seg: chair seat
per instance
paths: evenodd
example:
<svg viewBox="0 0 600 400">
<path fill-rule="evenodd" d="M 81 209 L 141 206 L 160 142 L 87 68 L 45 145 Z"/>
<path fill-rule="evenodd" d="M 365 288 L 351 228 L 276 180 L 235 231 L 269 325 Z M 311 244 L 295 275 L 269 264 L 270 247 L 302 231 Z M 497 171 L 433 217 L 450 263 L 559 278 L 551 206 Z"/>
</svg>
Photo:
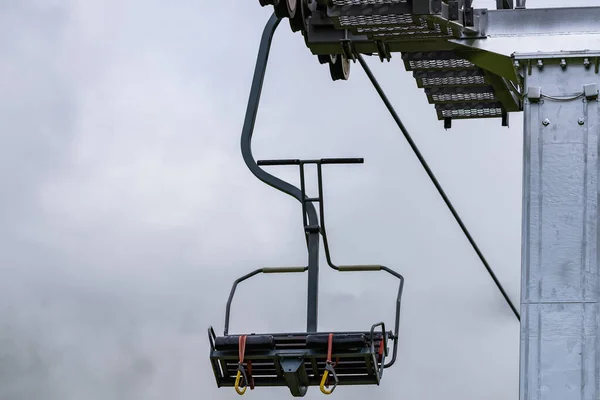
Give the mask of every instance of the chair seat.
<svg viewBox="0 0 600 400">
<path fill-rule="evenodd" d="M 258 334 L 247 335 L 243 366 L 248 370 L 250 360 L 251 374 L 255 387 L 287 386 L 282 365 L 287 360 L 301 360 L 306 386 L 319 386 L 325 367 L 327 357 L 329 333 L 279 333 L 277 334 Z M 332 349 L 332 360 L 340 385 L 379 385 L 383 349 L 384 337 L 382 332 L 373 333 L 371 346 L 371 332 L 341 332 L 333 334 Z M 229 335 L 214 338 L 214 344 L 211 350 L 210 357 L 218 387 L 233 387 L 239 364 L 239 335 Z M 391 332 L 385 334 L 390 336 Z"/>
<path fill-rule="evenodd" d="M 275 341 L 273 335 L 248 335 L 246 338 L 246 349 L 259 350 L 271 350 L 275 348 Z M 225 351 L 238 351 L 239 347 L 239 335 L 229 335 L 227 336 L 216 337 L 214 345 L 216 350 Z"/>
</svg>

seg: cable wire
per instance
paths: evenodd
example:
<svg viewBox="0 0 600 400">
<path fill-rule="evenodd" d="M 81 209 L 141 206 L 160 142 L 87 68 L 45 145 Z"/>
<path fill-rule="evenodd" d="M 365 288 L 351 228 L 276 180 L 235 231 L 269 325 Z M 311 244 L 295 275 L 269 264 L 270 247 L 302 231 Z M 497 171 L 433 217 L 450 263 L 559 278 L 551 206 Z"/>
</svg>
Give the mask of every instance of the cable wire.
<svg viewBox="0 0 600 400">
<path fill-rule="evenodd" d="M 356 57 L 393 118 L 434 185 L 445 203 L 459 225 L 464 234 L 480 259 L 489 274 L 517 319 L 520 321 L 520 314 L 497 277 L 465 225 L 443 189 L 401 120 L 370 69 L 361 54 L 356 54 Z"/>
</svg>

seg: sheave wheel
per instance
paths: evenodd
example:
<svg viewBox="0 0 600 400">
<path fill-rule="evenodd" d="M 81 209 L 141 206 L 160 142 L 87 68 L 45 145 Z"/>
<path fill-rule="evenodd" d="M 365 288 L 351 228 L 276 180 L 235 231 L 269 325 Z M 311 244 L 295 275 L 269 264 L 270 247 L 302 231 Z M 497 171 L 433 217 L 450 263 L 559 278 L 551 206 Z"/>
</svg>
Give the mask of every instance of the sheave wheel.
<svg viewBox="0 0 600 400">
<path fill-rule="evenodd" d="M 330 56 L 331 55 L 317 55 L 318 60 L 320 64 L 325 64 L 329 63 L 331 59 Z"/>
<path fill-rule="evenodd" d="M 277 4 L 275 4 L 274 9 L 275 9 L 275 13 L 279 18 L 283 18 L 287 17 L 288 18 L 293 19 L 296 14 L 298 2 L 298 0 L 278 0 Z"/>
<path fill-rule="evenodd" d="M 289 21 L 292 32 L 302 31 L 304 33 L 306 29 L 305 22 L 310 14 L 310 10 L 307 5 L 307 0 L 296 0 L 297 3 L 294 17 L 290 18 Z"/>
<path fill-rule="evenodd" d="M 340 80 L 348 80 L 350 71 L 350 62 L 344 55 L 340 54 L 331 54 L 330 57 L 329 64 L 330 74 L 333 81 Z"/>
</svg>

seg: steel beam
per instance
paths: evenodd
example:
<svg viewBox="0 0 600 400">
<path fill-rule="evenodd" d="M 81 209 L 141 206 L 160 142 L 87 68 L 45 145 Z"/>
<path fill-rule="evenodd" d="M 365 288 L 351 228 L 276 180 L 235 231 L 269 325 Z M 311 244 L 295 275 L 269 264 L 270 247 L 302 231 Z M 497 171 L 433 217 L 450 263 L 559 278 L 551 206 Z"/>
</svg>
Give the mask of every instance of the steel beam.
<svg viewBox="0 0 600 400">
<path fill-rule="evenodd" d="M 508 10 L 476 10 L 476 15 L 487 14 L 487 22 L 486 35 L 491 37 L 506 36 L 532 36 L 557 34 L 564 35 L 571 35 L 575 33 L 588 34 L 600 34 L 600 28 L 597 22 L 600 15 L 600 7 L 566 7 L 561 8 L 518 9 Z"/>
<path fill-rule="evenodd" d="M 600 279 L 598 244 L 599 217 L 598 213 L 600 110 L 597 96 L 600 76 L 588 53 L 561 53 L 547 54 L 515 54 L 515 60 L 521 64 L 520 71 L 524 77 L 524 157 L 523 190 L 521 322 L 520 400 L 595 400 L 600 398 Z"/>
<path fill-rule="evenodd" d="M 515 52 L 519 53 L 541 51 L 600 49 L 600 26 L 597 21 L 600 21 L 600 7 L 566 7 L 560 8 L 522 9 L 504 10 L 475 10 L 476 17 L 482 20 L 481 24 L 485 38 L 448 39 L 452 43 L 485 52 L 495 53 L 509 58 Z"/>
<path fill-rule="evenodd" d="M 474 38 L 466 36 L 453 38 L 441 35 L 436 39 L 426 36 L 421 37 L 417 34 L 409 36 L 390 35 L 380 38 L 386 41 L 392 52 L 409 51 L 420 51 L 421 41 L 426 41 L 429 50 L 439 50 L 455 47 L 464 46 L 508 56 L 515 52 L 548 51 L 560 49 L 581 49 L 600 48 L 600 27 L 596 21 L 600 21 L 600 7 L 567 7 L 563 8 L 550 8 L 528 9 L 521 8 L 492 10 L 482 9 L 474 10 L 475 23 L 481 34 Z M 349 34 L 346 30 L 350 25 L 337 27 L 331 18 L 315 14 L 309 18 L 307 37 L 307 46 L 316 54 L 325 54 L 329 51 L 341 51 L 339 40 L 348 39 L 365 49 L 357 51 L 367 53 L 376 50 L 375 39 L 370 39 L 364 34 Z M 376 24 L 372 26 L 390 27 L 390 23 L 385 23 L 386 18 L 404 24 L 406 19 L 413 20 L 419 16 L 412 14 L 397 14 L 384 11 L 383 6 L 375 7 L 354 6 L 344 8 L 338 7 L 330 8 L 333 17 L 348 14 L 355 18 L 366 18 Z M 440 17 L 431 23 L 443 23 Z M 395 9 L 401 10 L 400 6 L 394 5 Z M 364 14 L 356 12 L 364 9 Z M 456 24 L 450 21 L 448 25 Z"/>
</svg>

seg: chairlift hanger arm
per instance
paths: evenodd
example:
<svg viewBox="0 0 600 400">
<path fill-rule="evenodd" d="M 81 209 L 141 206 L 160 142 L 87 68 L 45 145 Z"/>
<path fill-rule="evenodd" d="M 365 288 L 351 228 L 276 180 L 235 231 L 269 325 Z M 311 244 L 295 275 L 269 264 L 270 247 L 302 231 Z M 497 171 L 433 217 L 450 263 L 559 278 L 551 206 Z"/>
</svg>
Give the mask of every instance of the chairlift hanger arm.
<svg viewBox="0 0 600 400">
<path fill-rule="evenodd" d="M 242 156 L 247 166 L 256 177 L 268 185 L 293 197 L 302 202 L 302 195 L 300 190 L 296 187 L 268 173 L 258 166 L 254 158 L 252 152 L 251 143 L 259 104 L 271 45 L 274 32 L 281 21 L 282 20 L 273 13 L 264 28 L 258 53 L 254 75 L 242 130 L 241 143 Z M 317 215 L 314 206 L 308 206 L 307 211 L 308 217 L 311 223 L 317 223 Z"/>
<path fill-rule="evenodd" d="M 274 12 L 266 23 L 263 31 L 257 56 L 251 88 L 242 129 L 241 142 L 241 152 L 248 169 L 260 180 L 273 188 L 289 195 L 303 203 L 303 219 L 308 219 L 311 224 L 318 224 L 316 209 L 312 203 L 305 204 L 302 191 L 296 187 L 268 173 L 258 166 L 253 156 L 251 144 L 263 86 L 273 35 L 282 19 Z M 306 241 L 308 252 L 308 285 L 307 308 L 307 331 L 317 331 L 318 309 L 319 233 L 306 234 Z"/>
</svg>

